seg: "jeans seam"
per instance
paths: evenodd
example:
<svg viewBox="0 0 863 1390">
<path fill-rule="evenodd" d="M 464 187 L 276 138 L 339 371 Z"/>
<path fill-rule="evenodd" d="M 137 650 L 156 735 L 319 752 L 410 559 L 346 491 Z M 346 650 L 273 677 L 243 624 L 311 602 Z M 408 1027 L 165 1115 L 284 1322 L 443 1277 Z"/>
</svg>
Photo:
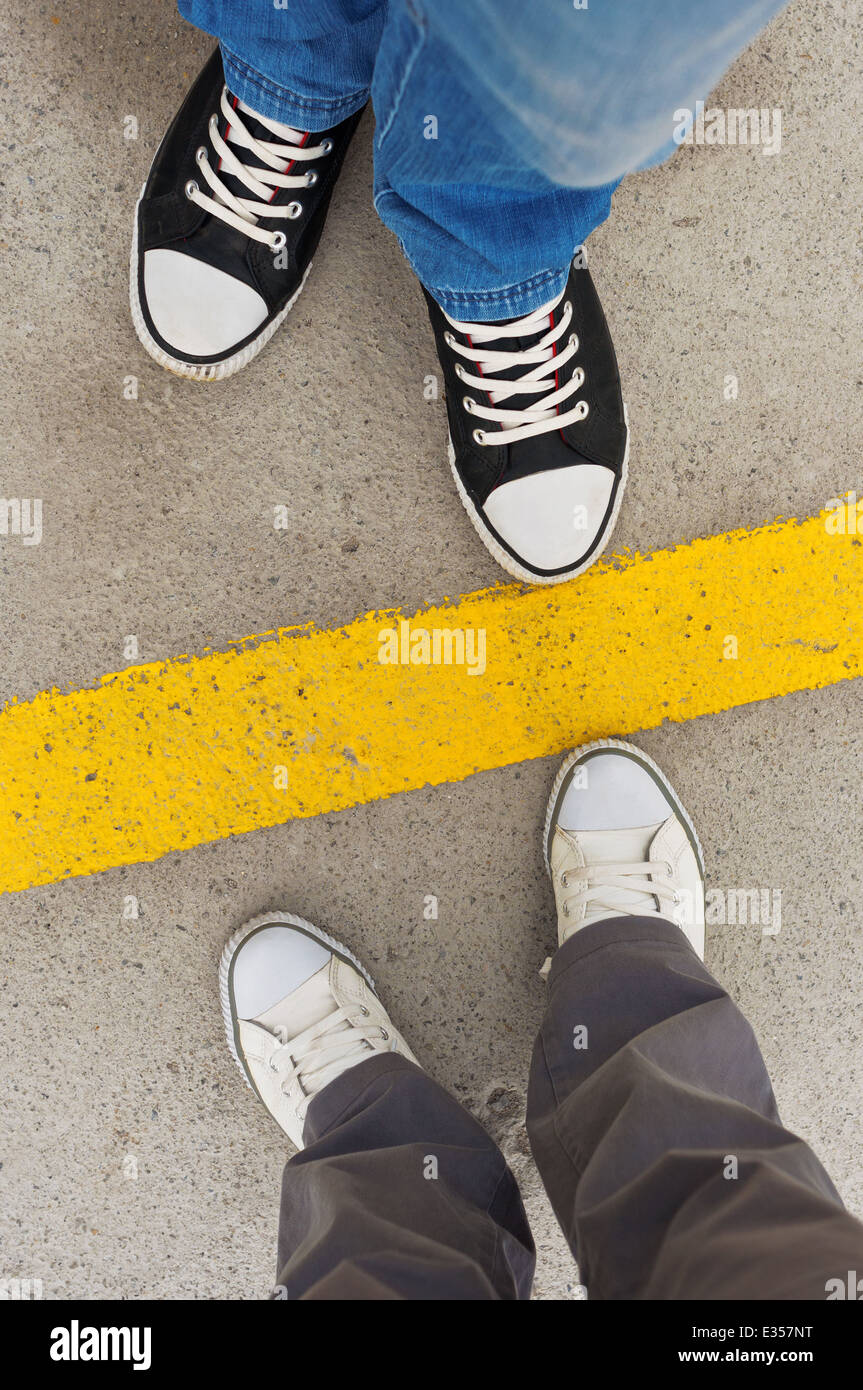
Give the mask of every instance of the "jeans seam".
<svg viewBox="0 0 863 1390">
<path fill-rule="evenodd" d="M 230 64 L 240 72 L 244 79 L 253 83 L 268 95 L 286 100 L 311 112 L 326 112 L 335 114 L 355 102 L 364 103 L 368 98 L 368 89 L 362 89 L 347 94 L 341 99 L 309 99 L 284 86 L 280 86 L 241 59 L 222 42 L 221 47 Z"/>
<path fill-rule="evenodd" d="M 426 31 L 420 27 L 416 18 L 411 14 L 412 19 L 417 28 L 414 44 L 405 60 L 404 68 L 399 86 L 393 96 L 390 111 L 383 126 L 377 136 L 376 147 L 380 150 L 397 116 L 401 106 L 403 95 L 413 73 L 419 55 L 426 42 Z"/>
</svg>

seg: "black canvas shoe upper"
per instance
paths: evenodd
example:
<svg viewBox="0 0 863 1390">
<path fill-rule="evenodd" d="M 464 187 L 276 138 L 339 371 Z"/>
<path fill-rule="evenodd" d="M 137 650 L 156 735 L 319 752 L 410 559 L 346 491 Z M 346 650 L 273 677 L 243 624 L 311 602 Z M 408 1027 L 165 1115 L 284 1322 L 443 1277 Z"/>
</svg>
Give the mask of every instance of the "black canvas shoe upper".
<svg viewBox="0 0 863 1390">
<path fill-rule="evenodd" d="M 538 328 L 525 337 L 507 337 L 504 330 L 521 319 L 501 321 L 502 337 L 475 344 L 424 290 L 444 377 L 454 470 L 466 506 L 480 534 L 501 564 L 519 577 L 552 583 L 584 568 L 601 552 L 616 514 L 625 474 L 627 428 L 615 353 L 602 308 L 587 267 L 579 257 L 572 265 L 565 291 Z M 498 443 L 496 439 L 518 427 L 518 413 L 542 406 L 542 395 L 531 391 L 497 400 L 499 409 L 517 415 L 500 424 L 477 415 L 476 406 L 495 407 L 495 393 L 464 384 L 464 374 L 477 375 L 476 363 L 458 352 L 456 345 L 472 347 L 472 358 L 500 350 L 511 354 L 535 349 L 545 335 L 560 327 L 566 314 L 565 332 L 555 338 L 548 366 L 536 369 L 557 392 L 583 373 L 582 384 L 551 410 L 558 416 L 584 415 L 529 437 Z M 587 516 L 583 529 L 561 537 L 557 503 L 573 511 L 583 494 Z M 535 367 L 528 361 L 479 373 L 498 380 L 519 380 Z M 527 483 L 505 497 L 499 491 L 512 483 L 556 472 L 559 478 L 544 477 L 536 487 Z M 508 509 L 522 515 L 504 524 L 496 517 Z M 529 556 L 520 547 L 519 534 L 531 533 Z M 575 349 L 557 369 L 554 356 L 562 356 L 575 339 Z M 534 521 L 524 513 L 541 494 Z M 548 535 L 548 556 L 543 553 L 542 527 Z"/>
<path fill-rule="evenodd" d="M 196 185 L 202 195 L 217 198 L 202 175 L 201 160 L 206 158 L 234 197 L 252 199 L 256 197 L 242 181 L 221 167 L 221 160 L 211 141 L 211 118 L 223 140 L 230 124 L 221 105 L 225 83 L 221 55 L 217 48 L 199 74 L 158 149 L 137 209 L 137 256 L 133 270 L 144 328 L 163 352 L 190 364 L 220 361 L 239 352 L 261 334 L 297 293 L 319 240 L 338 173 L 361 111 L 332 128 L 308 136 L 302 144 L 323 147 L 326 152 L 306 163 L 298 160 L 285 171 L 297 176 L 312 174 L 312 181 L 305 187 L 276 188 L 270 201 L 273 207 L 295 206 L 296 216 L 256 220 L 263 232 L 284 234 L 284 245 L 277 248 L 249 236 L 190 199 L 189 189 Z M 147 302 L 144 272 L 145 253 L 162 249 L 178 252 L 223 271 L 257 293 L 266 305 L 266 318 L 241 339 L 211 354 L 183 351 L 163 336 Z M 272 142 L 278 138 L 250 113 L 237 112 L 249 133 L 262 142 Z M 230 144 L 233 153 L 250 168 L 270 172 L 252 150 Z M 236 99 L 228 96 L 229 105 L 236 108 Z"/>
</svg>

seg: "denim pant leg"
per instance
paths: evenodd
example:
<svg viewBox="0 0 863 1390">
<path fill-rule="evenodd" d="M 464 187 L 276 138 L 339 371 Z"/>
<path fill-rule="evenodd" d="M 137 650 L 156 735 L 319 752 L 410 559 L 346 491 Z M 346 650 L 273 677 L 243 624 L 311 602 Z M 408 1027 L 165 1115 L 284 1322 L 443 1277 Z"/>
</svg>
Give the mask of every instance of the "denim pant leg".
<svg viewBox="0 0 863 1390">
<path fill-rule="evenodd" d="M 181 14 L 220 39 L 229 88 L 262 114 L 307 129 L 324 129 L 362 107 L 371 86 L 375 111 L 375 204 L 383 221 L 395 233 L 416 274 L 446 311 L 461 319 L 487 320 L 527 313 L 561 293 L 574 251 L 608 215 L 614 190 L 625 173 L 668 156 L 682 111 L 704 99 L 730 62 L 780 7 L 783 0 L 726 0 L 722 6 L 694 6 L 687 0 L 616 0 L 616 4 L 577 5 L 571 0 L 543 0 L 542 6 L 507 0 L 291 0 L 282 8 L 270 0 L 180 0 Z"/>
<path fill-rule="evenodd" d="M 592 1299 L 825 1299 L 838 1278 L 844 1287 L 850 1270 L 863 1270 L 863 1226 L 845 1210 L 829 1177 L 809 1147 L 781 1125 L 766 1069 L 750 1025 L 692 950 L 682 930 L 660 919 L 629 917 L 593 923 L 576 933 L 555 956 L 550 975 L 547 1009 L 534 1054 L 528 1093 L 528 1132 L 539 1171 Z"/>
<path fill-rule="evenodd" d="M 305 1147 L 284 1169 L 278 1247 L 278 1298 L 307 1299 L 506 1300 L 529 1297 L 535 1260 L 534 1249 L 517 1185 L 496 1145 L 469 1113 L 417 1066 L 394 1053 L 374 1056 L 339 1076 L 312 1101 L 304 1127 Z"/>
<path fill-rule="evenodd" d="M 191 0 L 178 0 L 179 11 L 190 23 L 219 39 L 228 89 L 262 115 L 302 129 L 317 131 L 330 128 L 361 108 L 368 99 L 375 62 L 386 18 L 387 0 L 283 0 Z"/>
<path fill-rule="evenodd" d="M 681 137 L 682 111 L 704 98 L 737 54 L 780 7 L 783 0 L 727 0 L 720 6 L 693 5 L 687 0 L 629 0 L 575 6 L 572 0 L 544 0 L 540 5 L 511 0 L 392 0 L 373 80 L 375 116 L 375 203 L 382 220 L 394 231 L 419 278 L 443 308 L 458 319 L 483 321 L 525 314 L 560 294 L 575 250 L 608 215 L 614 188 L 626 173 L 666 158 Z"/>
</svg>

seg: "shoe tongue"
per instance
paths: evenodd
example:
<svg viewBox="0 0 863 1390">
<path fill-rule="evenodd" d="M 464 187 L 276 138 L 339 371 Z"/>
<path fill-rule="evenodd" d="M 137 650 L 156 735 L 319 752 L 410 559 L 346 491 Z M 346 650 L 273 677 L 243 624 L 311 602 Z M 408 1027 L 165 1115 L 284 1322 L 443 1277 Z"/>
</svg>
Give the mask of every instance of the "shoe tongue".
<svg viewBox="0 0 863 1390">
<path fill-rule="evenodd" d="M 289 1042 L 313 1025 L 319 1023 L 337 1010 L 339 1006 L 330 989 L 331 960 L 322 967 L 284 1000 L 259 1016 L 255 1021 L 272 1032 L 277 1032 Z M 316 1092 L 372 1050 L 370 1044 L 359 1035 L 345 1018 L 304 1048 L 300 1068 L 305 1086 Z M 318 1050 L 327 1048 L 338 1034 L 356 1035 L 351 1039 L 351 1047 L 321 1068 L 319 1064 Z"/>
<path fill-rule="evenodd" d="M 528 313 L 536 313 L 544 316 L 540 320 L 538 329 L 529 334 L 523 341 L 527 343 L 534 342 L 538 334 L 545 331 L 546 320 L 560 305 L 563 299 L 563 291 L 558 298 L 539 307 L 534 311 L 528 311 Z M 493 321 L 494 325 L 505 328 L 528 316 L 524 314 Z"/>
<path fill-rule="evenodd" d="M 587 864 L 618 863 L 640 863 L 649 861 L 650 847 L 662 823 L 623 830 L 575 831 Z M 584 925 L 612 914 L 653 914 L 657 912 L 657 901 L 653 895 L 627 888 L 608 886 L 589 906 L 589 911 L 579 925 Z"/>
<path fill-rule="evenodd" d="M 255 138 L 267 142 L 285 143 L 290 145 L 299 143 L 305 132 L 296 127 L 274 121 L 264 124 L 256 112 L 243 101 L 239 101 L 236 108 L 243 117 L 245 126 Z M 232 96 L 231 101 L 233 105 L 234 98 Z"/>
<path fill-rule="evenodd" d="M 283 1027 L 289 1040 L 307 1028 L 321 1021 L 339 1007 L 330 990 L 329 976 L 331 961 L 329 961 L 290 994 L 258 1016 L 255 1021 L 272 1032 Z M 348 1027 L 348 1023 L 344 1022 L 332 1031 L 336 1032 Z"/>
<path fill-rule="evenodd" d="M 552 326 L 552 306 L 535 329 L 521 336 L 512 336 L 502 333 L 500 337 L 475 343 L 475 351 L 480 354 L 486 349 L 490 351 L 523 352 L 534 349 L 540 339 Z M 523 374 L 527 365 L 522 363 L 504 370 L 494 369 L 494 375 L 508 379 Z M 518 320 L 500 320 L 501 328 Z M 540 364 L 529 364 L 534 366 Z"/>
</svg>

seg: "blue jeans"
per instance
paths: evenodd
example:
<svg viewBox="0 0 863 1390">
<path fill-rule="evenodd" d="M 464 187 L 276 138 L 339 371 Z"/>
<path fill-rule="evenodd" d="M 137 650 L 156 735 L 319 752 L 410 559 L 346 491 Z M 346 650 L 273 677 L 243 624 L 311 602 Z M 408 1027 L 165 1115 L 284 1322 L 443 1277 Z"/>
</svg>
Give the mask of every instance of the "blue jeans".
<svg viewBox="0 0 863 1390">
<path fill-rule="evenodd" d="M 374 199 L 380 218 L 395 233 L 416 275 L 445 310 L 458 319 L 484 321 L 525 314 L 561 294 L 574 251 L 608 215 L 613 193 L 625 173 L 660 162 L 672 152 L 681 109 L 694 110 L 736 56 L 785 0 L 726 0 L 720 5 L 689 0 L 520 0 L 178 0 L 183 17 L 220 40 L 229 90 L 263 115 L 312 132 L 326 129 L 361 108 L 371 93 L 376 117 Z"/>
</svg>

